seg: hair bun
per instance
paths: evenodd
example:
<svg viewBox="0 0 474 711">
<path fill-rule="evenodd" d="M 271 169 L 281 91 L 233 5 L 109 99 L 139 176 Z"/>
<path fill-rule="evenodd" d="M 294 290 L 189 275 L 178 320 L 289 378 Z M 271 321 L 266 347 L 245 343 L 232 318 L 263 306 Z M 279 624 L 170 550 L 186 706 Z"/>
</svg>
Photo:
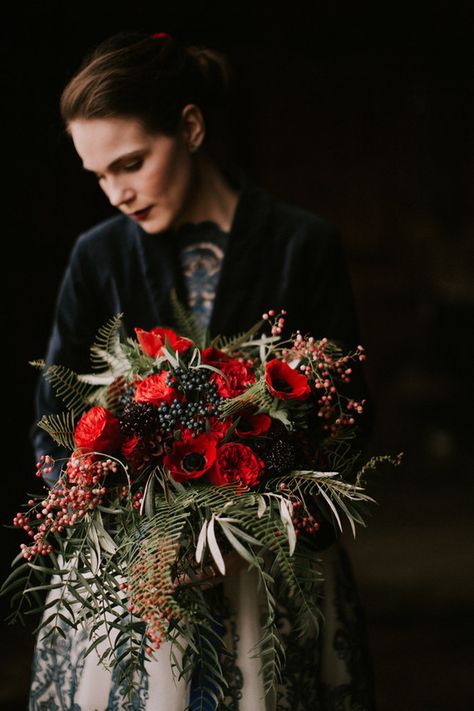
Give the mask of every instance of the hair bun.
<svg viewBox="0 0 474 711">
<path fill-rule="evenodd" d="M 228 62 L 225 56 L 217 50 L 206 47 L 193 45 L 187 47 L 187 51 L 198 70 L 202 78 L 202 91 L 206 101 L 210 105 L 218 104 L 225 100 L 228 90 L 230 78 L 230 70 Z"/>
</svg>

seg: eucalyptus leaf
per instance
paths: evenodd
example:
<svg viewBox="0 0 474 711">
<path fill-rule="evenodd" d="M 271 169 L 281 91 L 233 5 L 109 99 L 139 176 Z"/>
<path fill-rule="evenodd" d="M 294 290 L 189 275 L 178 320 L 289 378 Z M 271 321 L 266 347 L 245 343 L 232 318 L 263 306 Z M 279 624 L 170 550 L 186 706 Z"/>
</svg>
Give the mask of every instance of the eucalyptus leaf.
<svg viewBox="0 0 474 711">
<path fill-rule="evenodd" d="M 225 575 L 225 564 L 215 536 L 214 523 L 215 519 L 213 515 L 207 527 L 207 540 L 211 554 L 218 568 L 222 575 Z"/>
<path fill-rule="evenodd" d="M 255 559 L 253 555 L 241 544 L 237 538 L 232 532 L 229 527 L 225 522 L 219 521 L 224 534 L 232 545 L 236 551 L 240 555 L 246 560 L 251 563 L 254 563 Z"/>
<path fill-rule="evenodd" d="M 207 525 L 208 523 L 206 519 L 203 524 L 200 531 L 197 544 L 195 557 L 197 562 L 199 563 L 201 562 L 206 540 L 207 530 Z"/>
</svg>

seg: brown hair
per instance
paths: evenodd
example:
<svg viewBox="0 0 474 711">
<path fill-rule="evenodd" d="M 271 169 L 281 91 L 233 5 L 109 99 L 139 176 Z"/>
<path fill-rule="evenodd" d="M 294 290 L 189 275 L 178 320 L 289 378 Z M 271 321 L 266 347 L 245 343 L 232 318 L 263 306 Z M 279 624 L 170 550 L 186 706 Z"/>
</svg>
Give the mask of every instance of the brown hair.
<svg viewBox="0 0 474 711">
<path fill-rule="evenodd" d="M 68 125 L 72 120 L 114 117 L 128 117 L 137 119 L 148 132 L 176 135 L 183 107 L 189 103 L 197 104 L 202 112 L 206 127 L 205 143 L 218 131 L 222 108 L 226 107 L 230 70 L 226 57 L 217 50 L 197 45 L 187 46 L 173 37 L 155 37 L 142 31 L 122 31 L 102 41 L 87 52 L 78 70 L 65 87 L 60 98 L 60 112 L 69 136 Z"/>
</svg>

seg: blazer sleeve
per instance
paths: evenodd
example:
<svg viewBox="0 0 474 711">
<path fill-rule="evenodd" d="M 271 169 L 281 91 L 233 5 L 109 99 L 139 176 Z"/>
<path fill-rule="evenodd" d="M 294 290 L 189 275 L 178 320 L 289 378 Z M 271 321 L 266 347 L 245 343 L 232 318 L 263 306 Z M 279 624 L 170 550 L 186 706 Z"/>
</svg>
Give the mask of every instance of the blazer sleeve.
<svg viewBox="0 0 474 711">
<path fill-rule="evenodd" d="M 57 295 L 52 324 L 45 357 L 45 363 L 63 365 L 79 373 L 90 371 L 89 349 L 101 324 L 100 308 L 101 300 L 96 284 L 93 267 L 82 235 L 80 235 L 73 248 Z M 56 444 L 52 438 L 37 424 L 43 415 L 56 414 L 66 410 L 66 406 L 59 400 L 51 386 L 40 372 L 37 382 L 35 394 L 35 420 L 30 429 L 30 437 L 37 460 L 43 455 L 49 454 L 56 460 L 67 457 L 71 452 Z M 51 486 L 59 477 L 62 461 L 57 461 L 53 472 L 44 480 Z"/>
</svg>

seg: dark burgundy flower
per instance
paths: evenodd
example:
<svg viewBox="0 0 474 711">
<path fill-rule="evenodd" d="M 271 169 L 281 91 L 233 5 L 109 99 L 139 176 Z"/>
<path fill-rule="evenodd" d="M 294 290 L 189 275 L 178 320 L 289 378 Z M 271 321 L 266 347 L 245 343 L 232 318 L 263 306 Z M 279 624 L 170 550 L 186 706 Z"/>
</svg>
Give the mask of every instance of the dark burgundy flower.
<svg viewBox="0 0 474 711">
<path fill-rule="evenodd" d="M 144 437 L 139 437 L 135 434 L 131 437 L 125 440 L 122 446 L 122 453 L 133 472 L 138 473 L 151 463 L 159 461 L 163 454 L 163 438 L 160 432 L 156 432 Z"/>
</svg>

